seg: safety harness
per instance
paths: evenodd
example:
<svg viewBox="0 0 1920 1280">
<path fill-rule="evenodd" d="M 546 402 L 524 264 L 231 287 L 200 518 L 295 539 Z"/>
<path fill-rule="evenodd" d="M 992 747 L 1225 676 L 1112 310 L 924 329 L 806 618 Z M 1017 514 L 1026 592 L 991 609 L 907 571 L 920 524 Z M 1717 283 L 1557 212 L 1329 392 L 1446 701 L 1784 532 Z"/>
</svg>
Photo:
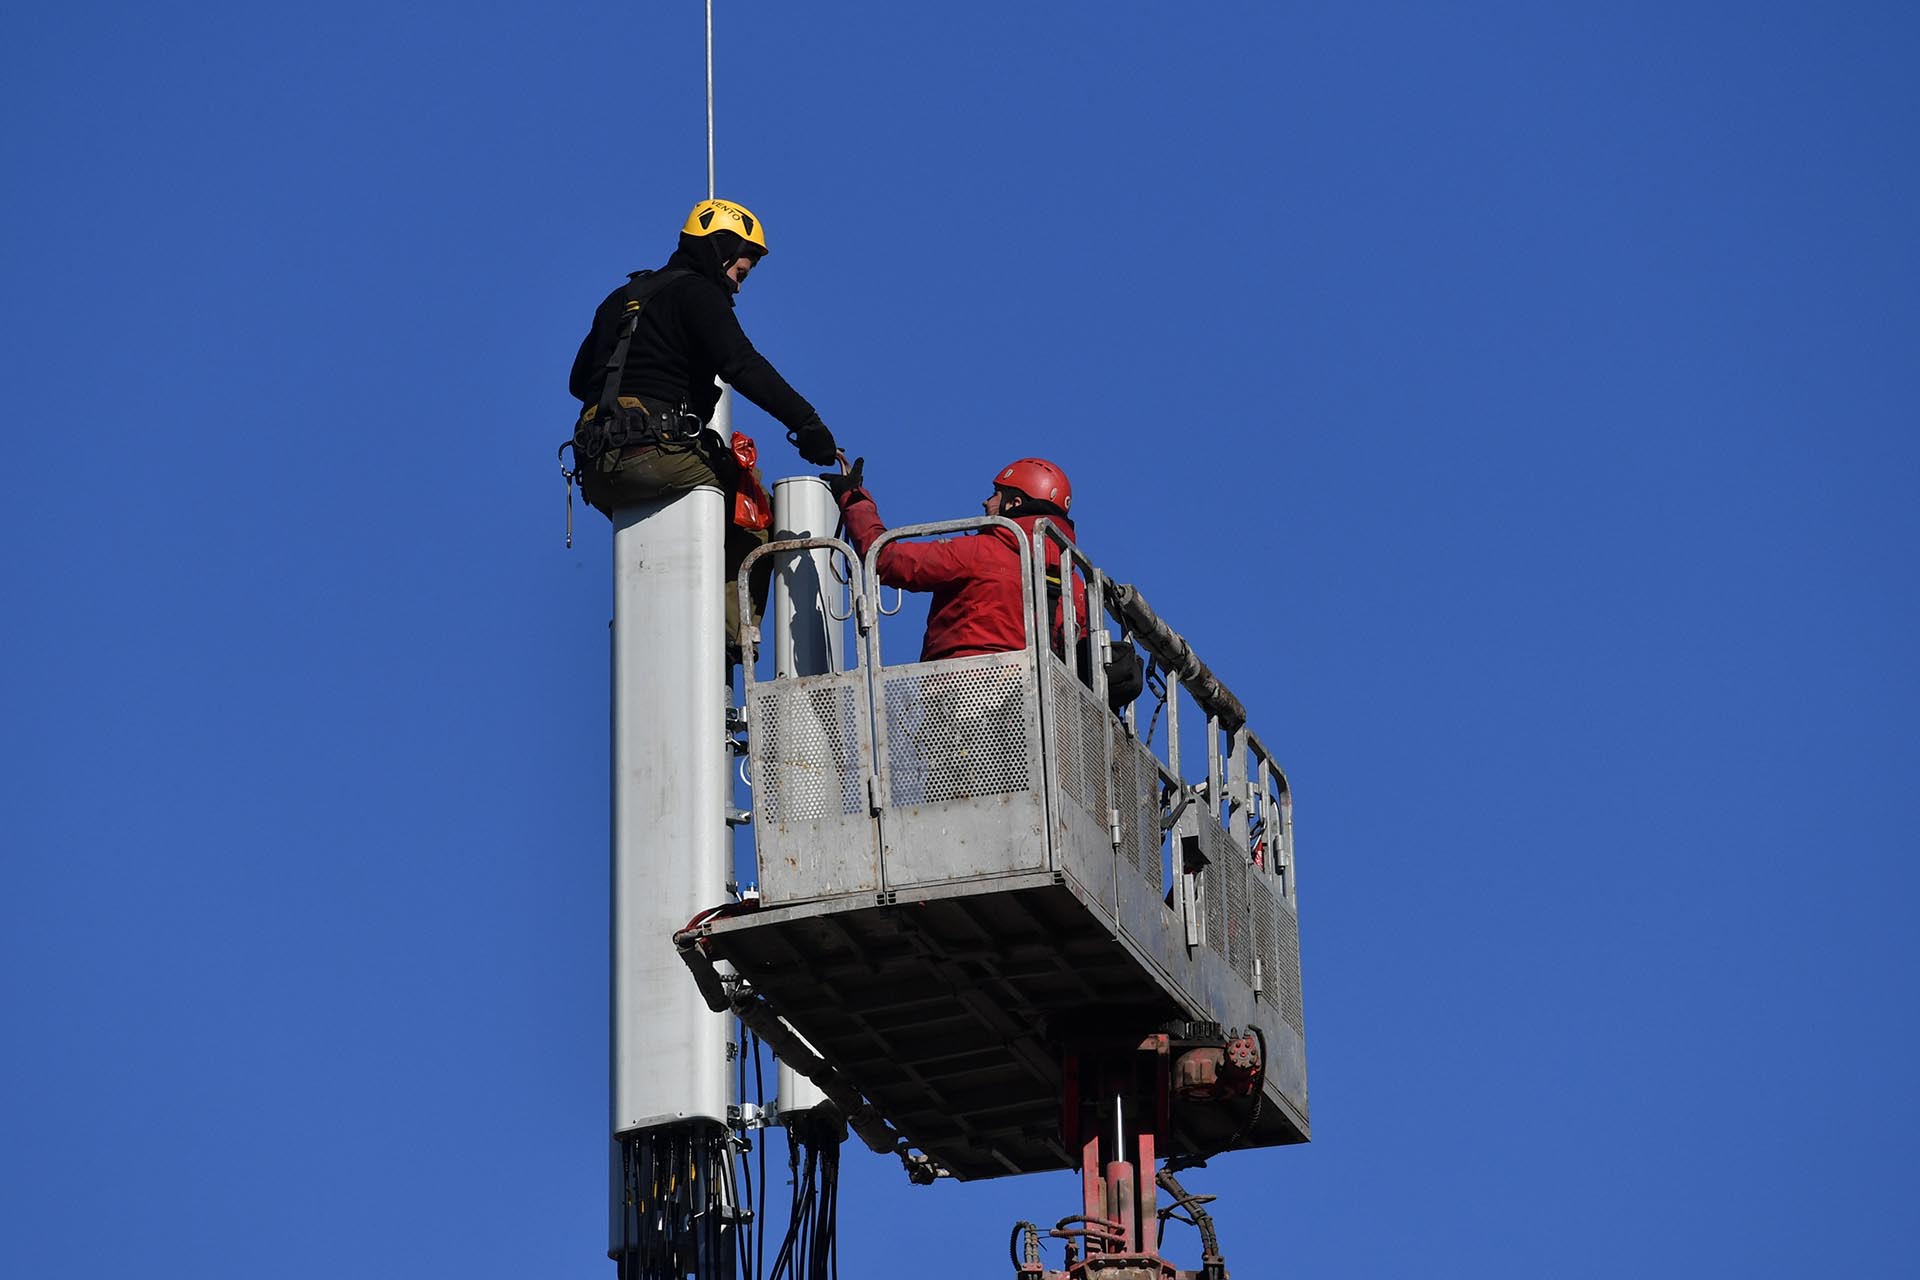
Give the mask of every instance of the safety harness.
<svg viewBox="0 0 1920 1280">
<path fill-rule="evenodd" d="M 629 273 L 620 335 L 603 368 L 602 389 L 598 403 L 586 407 L 577 420 L 573 435 L 556 450 L 566 488 L 566 546 L 572 547 L 572 493 L 576 480 L 585 488 L 584 470 L 608 453 L 641 446 L 666 451 L 702 447 L 705 425 L 684 399 L 679 405 L 650 410 L 644 405 L 621 404 L 620 390 L 627 356 L 642 312 L 653 297 L 676 279 L 697 274 L 689 268 L 677 267 L 658 271 L 648 270 Z M 716 471 L 737 473 L 732 523 L 754 531 L 769 527 L 772 502 L 753 474 L 757 451 L 751 437 L 734 431 L 729 448 L 714 447 L 706 451 Z M 566 465 L 565 453 L 573 450 L 573 467 Z"/>
<path fill-rule="evenodd" d="M 644 408 L 619 404 L 625 362 L 641 315 L 649 301 L 667 285 L 694 272 L 685 268 L 671 268 L 659 271 L 646 270 L 629 273 L 620 335 L 603 368 L 602 392 L 597 404 L 587 406 L 576 421 L 574 432 L 555 451 L 566 486 L 566 546 L 572 546 L 572 493 L 576 480 L 584 486 L 584 469 L 610 451 L 644 445 L 666 448 L 685 447 L 696 438 L 702 424 L 684 403 L 669 414 L 653 415 Z M 565 456 L 568 450 L 573 451 L 573 465 L 568 467 Z"/>
</svg>

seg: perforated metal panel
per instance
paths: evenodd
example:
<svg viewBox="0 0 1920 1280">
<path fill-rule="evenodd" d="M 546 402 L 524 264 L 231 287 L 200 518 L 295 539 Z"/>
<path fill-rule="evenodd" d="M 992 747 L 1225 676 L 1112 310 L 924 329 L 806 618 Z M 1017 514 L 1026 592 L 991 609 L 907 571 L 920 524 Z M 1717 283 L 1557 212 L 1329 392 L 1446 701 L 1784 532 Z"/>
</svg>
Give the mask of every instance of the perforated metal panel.
<svg viewBox="0 0 1920 1280">
<path fill-rule="evenodd" d="M 1055 660 L 1047 659 L 1045 663 L 1049 678 L 1054 720 L 1054 733 L 1048 747 L 1053 756 L 1052 764 L 1062 793 L 1091 814 L 1092 808 L 1085 785 L 1084 742 L 1074 710 L 1073 680 Z"/>
<path fill-rule="evenodd" d="M 1116 733 L 1113 760 L 1112 802 L 1119 815 L 1119 839 L 1118 854 L 1122 865 L 1157 884 L 1159 879 L 1157 777 L 1151 756 L 1142 759 L 1143 753 L 1136 742 Z"/>
<path fill-rule="evenodd" d="M 1131 868 L 1158 891 L 1164 891 L 1161 861 L 1159 775 L 1154 756 L 1136 741 L 1116 731 L 1112 773 L 1111 805 L 1119 812 L 1120 842 L 1118 852 L 1122 865 Z"/>
<path fill-rule="evenodd" d="M 1109 784 L 1105 756 L 1106 710 L 1097 703 L 1091 692 L 1057 658 L 1046 659 L 1057 731 L 1055 739 L 1059 749 L 1054 765 L 1061 792 L 1079 804 L 1103 828 L 1107 823 Z"/>
<path fill-rule="evenodd" d="M 783 823 L 818 819 L 831 812 L 851 816 L 864 810 L 862 741 L 856 722 L 856 691 L 849 684 L 810 688 L 790 681 L 755 686 L 750 731 L 753 746 L 756 819 L 763 830 Z"/>
<path fill-rule="evenodd" d="M 1201 886 L 1204 899 L 1206 945 L 1223 959 L 1227 959 L 1227 891 L 1224 881 L 1227 863 L 1224 859 L 1222 845 L 1227 838 L 1211 814 L 1202 814 L 1201 821 L 1203 848 L 1211 861 L 1201 874 Z"/>
<path fill-rule="evenodd" d="M 1269 975 L 1265 984 L 1284 1021 L 1304 1038 L 1304 1022 L 1301 986 L 1297 915 L 1291 905 L 1283 900 L 1275 900 L 1273 906 L 1272 947 L 1263 951 L 1263 967 Z"/>
<path fill-rule="evenodd" d="M 1112 758 L 1112 795 L 1119 817 L 1119 840 L 1117 852 L 1121 865 L 1137 872 L 1139 868 L 1139 843 L 1140 813 L 1138 803 L 1137 759 L 1129 743 L 1121 743 Z"/>
<path fill-rule="evenodd" d="M 1074 707 L 1082 744 L 1082 771 L 1090 810 L 1105 826 L 1110 809 L 1110 777 L 1107 761 L 1107 728 L 1110 718 L 1107 709 L 1088 687 L 1076 680 L 1073 684 L 1075 694 Z"/>
<path fill-rule="evenodd" d="M 1166 893 L 1167 877 L 1163 847 L 1165 837 L 1161 791 L 1161 781 L 1156 761 L 1151 751 L 1136 742 L 1132 749 L 1139 763 L 1137 776 L 1140 786 L 1136 802 L 1139 808 L 1139 865 L 1142 876 L 1156 893 Z"/>
<path fill-rule="evenodd" d="M 1250 867 L 1243 857 L 1236 857 L 1222 866 L 1216 866 L 1226 890 L 1227 957 L 1242 980 L 1250 985 L 1252 981 L 1256 946 L 1250 911 L 1248 887 Z"/>
<path fill-rule="evenodd" d="M 1252 878 L 1251 891 L 1254 938 L 1261 965 L 1260 997 L 1267 1002 L 1276 1001 L 1278 989 L 1274 896 L 1263 877 L 1255 874 Z"/>
<path fill-rule="evenodd" d="M 956 799 L 1027 791 L 1033 784 L 1020 668 L 1017 664 L 913 671 L 885 678 L 884 689 L 890 804 L 925 805 Z"/>
</svg>

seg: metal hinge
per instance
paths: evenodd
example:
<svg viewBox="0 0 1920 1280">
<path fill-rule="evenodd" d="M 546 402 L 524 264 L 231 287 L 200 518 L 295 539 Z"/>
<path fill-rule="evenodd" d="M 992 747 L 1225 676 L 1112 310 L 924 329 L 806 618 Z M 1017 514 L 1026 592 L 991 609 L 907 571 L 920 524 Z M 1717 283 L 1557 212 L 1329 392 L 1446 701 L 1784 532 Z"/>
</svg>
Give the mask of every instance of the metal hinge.
<svg viewBox="0 0 1920 1280">
<path fill-rule="evenodd" d="M 870 816 L 878 816 L 882 809 L 879 780 L 877 775 L 867 775 L 866 786 Z"/>
<path fill-rule="evenodd" d="M 1114 849 L 1119 849 L 1121 844 L 1120 813 L 1118 809 L 1108 809 L 1110 841 Z"/>
<path fill-rule="evenodd" d="M 1257 997 L 1263 992 L 1264 966 L 1262 959 L 1256 955 L 1253 962 L 1252 990 Z"/>
<path fill-rule="evenodd" d="M 869 598 L 862 594 L 854 596 L 854 611 L 857 628 L 860 634 L 864 635 L 871 629 L 872 621 Z"/>
</svg>

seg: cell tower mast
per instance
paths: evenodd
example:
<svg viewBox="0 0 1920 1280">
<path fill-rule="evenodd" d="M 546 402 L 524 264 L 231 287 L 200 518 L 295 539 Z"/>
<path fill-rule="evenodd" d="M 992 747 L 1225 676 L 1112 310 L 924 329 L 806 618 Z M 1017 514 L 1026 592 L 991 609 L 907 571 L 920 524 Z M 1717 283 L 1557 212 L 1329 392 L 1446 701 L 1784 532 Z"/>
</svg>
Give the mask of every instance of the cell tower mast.
<svg viewBox="0 0 1920 1280">
<path fill-rule="evenodd" d="M 1077 1168 L 1081 1202 L 1051 1227 L 1015 1225 L 1015 1280 L 1227 1280 L 1206 1204 L 1174 1175 L 1232 1151 L 1309 1140 L 1290 784 L 1236 697 L 1131 585 L 1108 577 L 1061 522 L 985 517 L 889 530 L 861 554 L 834 535 L 839 511 L 820 479 L 775 482 L 772 541 L 724 582 L 729 497 L 711 486 L 614 510 L 611 657 L 610 1253 L 620 1280 L 763 1280 L 740 1159 L 754 1130 L 778 1120 L 807 1159 L 775 1280 L 819 1280 L 834 1270 L 832 1208 L 840 1142 L 851 1132 L 921 1183 Z M 883 658 L 882 554 L 892 541 L 970 533 L 1006 541 L 1026 627 L 1022 648 L 890 663 Z M 759 677 L 751 636 L 725 636 L 724 591 L 738 591 L 771 558 L 771 678 Z M 733 1095 L 730 1077 L 758 1056 L 757 1036 L 781 1059 L 774 1117 Z M 1108 687 L 1113 653 L 1137 642 L 1150 656 L 1151 717 Z M 1160 1253 L 1163 1224 L 1192 1222 L 1203 1239 L 1200 1271 L 1178 1269 Z M 707 195 L 715 196 L 712 0 L 706 0 Z M 754 829 L 751 874 L 735 875 L 730 825 Z M 732 769 L 740 756 L 754 792 L 751 813 L 733 810 Z M 739 709 L 726 652 L 730 639 L 746 648 Z M 724 385 L 708 429 L 731 435 L 731 392 Z M 1199 711 L 1182 748 L 1181 699 Z M 1042 1260 L 1049 1240 L 1065 1255 L 1057 1269 Z"/>
</svg>

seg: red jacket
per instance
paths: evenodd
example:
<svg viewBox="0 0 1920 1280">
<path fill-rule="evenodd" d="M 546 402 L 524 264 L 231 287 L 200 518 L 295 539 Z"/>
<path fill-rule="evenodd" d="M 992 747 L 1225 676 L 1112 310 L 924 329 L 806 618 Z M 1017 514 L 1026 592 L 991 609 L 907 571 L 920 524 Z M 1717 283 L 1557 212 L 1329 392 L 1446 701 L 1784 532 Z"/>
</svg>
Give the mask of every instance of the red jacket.
<svg viewBox="0 0 1920 1280">
<path fill-rule="evenodd" d="M 1024 648 L 1026 640 L 1017 540 L 1009 530 L 995 527 L 969 535 L 928 542 L 894 541 L 881 550 L 877 567 L 883 585 L 933 593 L 920 661 Z M 870 495 L 861 489 L 848 496 L 843 508 L 849 539 L 863 558 L 886 528 Z M 1068 540 L 1073 541 L 1072 525 L 1058 517 L 1020 516 L 1010 517 L 1031 537 L 1037 520 L 1048 517 Z M 1076 577 L 1073 585 L 1079 636 L 1086 633 L 1087 603 L 1084 583 Z M 1050 541 L 1047 548 L 1048 577 L 1059 576 L 1059 548 Z M 1052 640 L 1056 653 L 1061 651 L 1064 627 L 1056 604 Z"/>
</svg>

